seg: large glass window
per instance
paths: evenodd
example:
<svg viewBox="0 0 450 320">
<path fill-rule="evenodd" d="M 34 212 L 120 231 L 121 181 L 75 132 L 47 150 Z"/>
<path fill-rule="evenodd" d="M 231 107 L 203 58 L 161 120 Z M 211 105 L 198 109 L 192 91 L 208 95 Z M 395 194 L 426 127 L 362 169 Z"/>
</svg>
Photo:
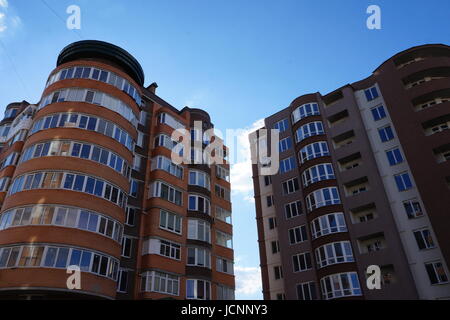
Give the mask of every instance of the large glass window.
<svg viewBox="0 0 450 320">
<path fill-rule="evenodd" d="M 178 215 L 164 210 L 160 210 L 160 228 L 179 234 L 181 234 L 182 217 Z"/>
<path fill-rule="evenodd" d="M 105 93 L 91 89 L 77 88 L 68 88 L 53 92 L 42 98 L 41 102 L 39 105 L 39 109 L 41 109 L 52 103 L 68 101 L 69 102 L 86 102 L 96 104 L 115 112 L 122 116 L 130 122 L 135 128 L 138 122 L 137 117 L 134 113 L 132 108 L 123 101 Z"/>
<path fill-rule="evenodd" d="M 299 153 L 299 159 L 301 163 L 305 163 L 306 161 L 325 156 L 329 156 L 329 151 L 328 146 L 326 142 L 315 142 L 317 143 L 310 144 L 302 148 Z"/>
<path fill-rule="evenodd" d="M 194 185 L 202 187 L 207 189 L 210 190 L 210 177 L 207 173 L 200 171 L 194 170 L 190 170 L 189 173 L 189 185 Z"/>
<path fill-rule="evenodd" d="M 337 187 L 328 187 L 330 188 L 325 188 L 317 190 L 307 195 L 306 200 L 308 211 L 311 211 L 317 208 L 330 205 L 338 204 L 340 203 L 340 199 Z"/>
<path fill-rule="evenodd" d="M 65 140 L 51 140 L 53 141 L 42 142 L 31 146 L 25 149 L 19 163 L 22 163 L 34 158 L 50 156 L 69 156 L 88 159 L 108 166 L 128 178 L 131 171 L 129 165 L 123 158 L 109 150 L 99 146 L 91 144 Z"/>
<path fill-rule="evenodd" d="M 160 181 L 157 181 L 152 184 L 152 188 L 150 189 L 153 198 L 154 197 L 158 197 L 181 206 L 182 204 L 182 191 L 179 190 L 165 183 Z"/>
<path fill-rule="evenodd" d="M 72 128 L 77 128 L 94 131 L 114 139 L 131 151 L 134 151 L 134 139 L 123 129 L 113 123 L 98 117 L 76 113 L 58 113 L 35 120 L 32 128 L 30 132 L 33 134 L 39 131 L 57 127 Z M 95 129 L 93 125 L 87 126 L 88 123 L 95 123 Z M 52 122 L 54 126 L 51 126 Z"/>
<path fill-rule="evenodd" d="M 308 123 L 304 125 L 297 129 L 296 134 L 296 143 L 300 142 L 305 139 L 312 136 L 324 134 L 324 130 L 322 122 L 318 121 L 314 122 Z"/>
<path fill-rule="evenodd" d="M 141 291 L 146 292 L 157 292 L 177 296 L 179 295 L 180 280 L 178 276 L 173 275 L 165 273 L 154 271 L 147 271 L 141 275 Z"/>
<path fill-rule="evenodd" d="M 153 170 L 158 169 L 163 170 L 175 176 L 180 179 L 184 178 L 183 177 L 183 167 L 179 165 L 174 164 L 170 159 L 163 156 L 158 156 L 152 159 L 152 168 Z"/>
<path fill-rule="evenodd" d="M 337 298 L 349 296 L 358 296 L 362 295 L 361 287 L 360 286 L 358 277 L 356 272 L 352 272 L 348 273 L 343 273 L 330 275 L 325 277 L 320 280 L 322 295 L 323 299 L 327 300 Z"/>
<path fill-rule="evenodd" d="M 188 222 L 188 239 L 198 240 L 206 242 L 211 243 L 211 228 L 210 224 L 205 221 L 201 220 L 193 219 L 189 219 Z"/>
<path fill-rule="evenodd" d="M 210 300 L 211 298 L 211 284 L 209 281 L 194 279 L 187 279 L 186 282 L 186 298 L 188 299 L 203 300 Z"/>
<path fill-rule="evenodd" d="M 301 106 L 295 109 L 292 113 L 292 123 L 294 124 L 300 120 L 309 116 L 315 115 L 319 115 L 320 114 L 318 104 L 316 103 L 309 103 Z"/>
<path fill-rule="evenodd" d="M 197 211 L 206 214 L 210 214 L 210 200 L 202 196 L 189 194 L 188 199 L 188 210 L 193 211 Z"/>
<path fill-rule="evenodd" d="M 13 181 L 12 186 L 9 191 L 9 195 L 25 190 L 36 189 L 64 189 L 77 191 L 92 194 L 114 203 L 122 207 L 125 207 L 127 200 L 127 194 L 119 188 L 99 178 L 79 174 L 63 172 L 36 172 L 18 177 Z"/>
<path fill-rule="evenodd" d="M 302 177 L 303 183 L 305 187 L 313 183 L 319 182 L 319 181 L 335 179 L 334 171 L 331 163 L 326 163 L 324 164 L 320 164 L 309 168 L 302 173 Z"/>
<path fill-rule="evenodd" d="M 330 265 L 339 263 L 352 262 L 354 261 L 351 245 L 349 241 L 344 241 L 340 242 L 329 243 L 318 248 L 315 251 L 317 266 L 320 268 Z"/>
<path fill-rule="evenodd" d="M 50 76 L 46 86 L 46 88 L 57 81 L 74 78 L 80 78 L 98 80 L 107 83 L 116 87 L 131 96 L 135 101 L 139 105 L 141 105 L 141 97 L 138 89 L 129 82 L 129 81 L 113 72 L 101 69 L 89 67 L 78 66 L 76 67 L 68 68 L 60 70 Z"/>
<path fill-rule="evenodd" d="M 79 266 L 81 271 L 92 273 L 109 278 L 113 280 L 117 280 L 119 261 L 116 259 L 107 255 L 94 252 L 84 249 L 73 247 L 65 247 L 54 245 L 47 244 L 43 245 L 27 245 L 11 247 L 4 247 L 0 248 L 0 268 L 32 267 L 55 268 L 61 268 L 65 269 L 70 265 L 75 265 Z"/>
<path fill-rule="evenodd" d="M 343 213 L 334 213 L 321 216 L 315 219 L 311 223 L 311 231 L 313 239 L 319 238 L 319 237 L 333 233 L 343 232 L 347 232 L 347 229 Z"/>
<path fill-rule="evenodd" d="M 203 267 L 211 269 L 211 254 L 209 250 L 204 248 L 196 247 L 188 247 L 187 250 L 187 265 Z"/>
<path fill-rule="evenodd" d="M 279 168 L 280 173 L 284 173 L 288 172 L 292 170 L 296 167 L 296 161 L 294 156 L 287 158 L 280 161 L 280 170 Z"/>
</svg>

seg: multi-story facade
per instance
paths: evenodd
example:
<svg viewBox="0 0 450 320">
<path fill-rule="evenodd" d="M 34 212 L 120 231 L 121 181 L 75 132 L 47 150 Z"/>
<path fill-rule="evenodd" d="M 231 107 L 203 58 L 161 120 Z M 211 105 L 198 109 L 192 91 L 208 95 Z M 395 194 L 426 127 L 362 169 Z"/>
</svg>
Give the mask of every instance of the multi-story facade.
<svg viewBox="0 0 450 320">
<path fill-rule="evenodd" d="M 450 127 L 450 46 L 437 44 L 415 47 L 399 53 L 386 61 L 366 79 L 342 87 L 323 96 L 319 93 L 307 94 L 297 98 L 286 108 L 265 119 L 265 129 L 279 129 L 279 172 L 271 177 L 260 174 L 261 164 L 253 164 L 253 176 L 264 299 L 450 299 L 449 267 L 450 263 L 450 215 L 450 130 L 445 130 Z M 381 273 L 381 289 L 369 289 L 366 284 L 367 268 L 372 265 L 380 266 Z M 255 134 L 263 135 L 265 131 L 259 130 Z M 271 137 L 267 134 L 268 146 Z"/>
<path fill-rule="evenodd" d="M 36 104 L 14 103 L 7 106 L 4 119 L 0 124 L 0 140 L 2 147 L 0 155 L 0 298 L 27 299 L 67 299 L 76 298 L 137 299 L 234 299 L 234 286 L 229 164 L 188 164 L 191 157 L 189 145 L 179 148 L 180 142 L 172 139 L 173 130 L 185 128 L 188 135 L 200 140 L 200 150 L 191 153 L 196 157 L 213 141 L 202 137 L 197 130 L 192 130 L 195 121 L 205 130 L 214 127 L 206 111 L 186 107 L 178 110 L 156 95 L 156 82 L 144 88 L 144 73 L 139 63 L 128 52 L 114 45 L 98 41 L 80 41 L 67 46 L 59 55 L 56 69 L 51 72 L 40 101 Z M 68 266 L 79 266 L 82 288 L 69 289 L 66 281 L 72 274 L 67 272 Z M 186 162 L 176 164 L 172 158 L 172 150 L 175 146 Z M 221 147 L 218 153 L 227 155 L 226 147 Z"/>
</svg>

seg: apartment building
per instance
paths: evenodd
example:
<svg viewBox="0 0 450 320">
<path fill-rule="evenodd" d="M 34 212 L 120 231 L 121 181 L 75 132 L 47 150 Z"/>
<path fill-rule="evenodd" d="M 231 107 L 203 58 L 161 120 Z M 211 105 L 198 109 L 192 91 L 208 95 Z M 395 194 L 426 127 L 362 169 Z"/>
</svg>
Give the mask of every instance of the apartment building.
<svg viewBox="0 0 450 320">
<path fill-rule="evenodd" d="M 253 177 L 264 299 L 327 299 L 450 299 L 449 267 L 450 263 L 450 160 L 450 84 L 450 46 L 441 44 L 431 44 L 411 48 L 397 54 L 384 62 L 366 79 L 344 86 L 324 95 L 320 93 L 305 94 L 297 98 L 286 108 L 266 118 L 264 129 L 279 129 L 279 169 L 277 174 L 269 176 L 261 175 L 262 163 L 253 164 Z M 380 268 L 380 289 L 369 289 L 366 284 L 367 268 L 373 264 Z M 269 135 L 259 129 L 255 134 L 271 143 Z"/>
<path fill-rule="evenodd" d="M 194 299 L 199 300 L 234 299 L 234 287 L 229 165 L 226 160 L 227 148 L 223 146 L 214 151 L 226 158 L 223 163 L 191 163 L 191 159 L 201 159 L 203 152 L 215 139 L 214 135 L 203 135 L 203 130 L 214 129 L 208 112 L 187 107 L 178 110 L 156 94 L 156 82 L 144 87 L 144 73 L 138 61 L 126 51 L 114 45 L 99 41 L 79 41 L 66 46 L 58 56 L 56 69 L 51 71 L 40 101 L 34 105 L 25 101 L 8 105 L 0 127 L 0 202 L 0 299 Z M 67 272 L 68 266 L 77 266 L 80 271 L 81 288 L 69 288 L 67 281 L 72 274 Z M 176 129 L 185 129 L 198 149 L 171 137 Z M 175 150 L 185 160 L 182 164 L 173 162 L 171 153 Z M 197 122 L 202 130 L 193 129 Z"/>
</svg>

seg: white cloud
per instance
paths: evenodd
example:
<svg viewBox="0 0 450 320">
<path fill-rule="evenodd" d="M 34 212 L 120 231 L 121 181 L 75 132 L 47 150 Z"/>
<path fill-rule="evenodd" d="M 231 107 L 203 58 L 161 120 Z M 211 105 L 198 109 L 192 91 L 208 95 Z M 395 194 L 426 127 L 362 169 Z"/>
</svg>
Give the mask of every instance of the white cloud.
<svg viewBox="0 0 450 320">
<path fill-rule="evenodd" d="M 232 158 L 231 171 L 231 182 L 233 194 L 239 194 L 247 201 L 254 202 L 253 193 L 252 166 L 251 160 L 250 145 L 248 135 L 264 126 L 264 119 L 260 119 L 252 124 L 250 127 L 245 128 L 237 138 L 237 150 L 235 150 L 237 162 L 234 163 Z M 233 150 L 229 151 L 233 154 Z"/>
<path fill-rule="evenodd" d="M 236 295 L 243 296 L 248 296 L 258 294 L 262 291 L 261 272 L 259 267 L 242 267 L 236 265 L 234 269 L 236 278 Z"/>
<path fill-rule="evenodd" d="M 0 12 L 0 32 L 4 32 L 7 28 L 6 23 L 6 18 L 5 14 Z"/>
<path fill-rule="evenodd" d="M 8 30 L 14 30 L 18 28 L 22 23 L 20 17 L 14 14 L 14 10 L 12 10 L 12 12 L 8 9 L 9 5 L 7 0 L 0 0 L 0 33 L 1 33 L 5 32 L 8 28 Z"/>
</svg>

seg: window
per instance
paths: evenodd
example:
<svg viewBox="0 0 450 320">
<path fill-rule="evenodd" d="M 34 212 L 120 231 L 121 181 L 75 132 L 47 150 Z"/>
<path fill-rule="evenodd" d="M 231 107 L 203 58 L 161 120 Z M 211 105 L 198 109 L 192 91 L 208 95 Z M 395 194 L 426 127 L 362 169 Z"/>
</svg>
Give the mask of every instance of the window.
<svg viewBox="0 0 450 320">
<path fill-rule="evenodd" d="M 301 201 L 296 201 L 285 205 L 285 215 L 286 219 L 290 219 L 300 215 L 302 212 Z"/>
<path fill-rule="evenodd" d="M 311 223 L 311 231 L 313 239 L 319 238 L 319 237 L 333 233 L 343 232 L 347 232 L 347 229 L 343 213 L 334 213 L 321 216 L 315 219 Z"/>
<path fill-rule="evenodd" d="M 120 207 L 124 208 L 127 201 L 127 196 L 125 192 L 109 183 L 97 178 L 73 173 L 55 172 L 39 172 L 32 174 L 28 174 L 18 177 L 14 180 L 9 192 L 10 195 L 23 190 L 36 189 L 64 189 L 91 194 L 105 199 L 112 202 Z"/>
<path fill-rule="evenodd" d="M 318 121 L 309 123 L 306 124 L 301 126 L 296 132 L 296 142 L 298 143 L 309 137 L 317 135 L 323 135 L 324 131 L 322 122 Z"/>
<path fill-rule="evenodd" d="M 301 225 L 303 226 L 296 227 L 288 230 L 289 236 L 290 245 L 295 244 L 308 240 L 307 234 L 306 227 L 305 225 Z"/>
<path fill-rule="evenodd" d="M 173 203 L 180 206 L 182 205 L 182 192 L 160 181 L 157 181 L 152 184 L 152 188 L 150 189 L 154 192 L 151 193 L 153 197 L 159 197 L 165 200 Z"/>
<path fill-rule="evenodd" d="M 269 229 L 271 230 L 275 229 L 277 226 L 277 224 L 276 217 L 270 217 L 269 219 L 268 217 Z"/>
<path fill-rule="evenodd" d="M 132 97 L 139 106 L 141 103 L 141 98 L 138 89 L 131 84 L 130 82 L 118 75 L 112 72 L 100 69 L 88 67 L 74 67 L 67 69 L 62 69 L 52 75 L 47 82 L 46 87 L 50 86 L 52 84 L 57 81 L 74 78 L 80 78 L 98 80 L 109 84 L 118 88 L 118 89 L 123 91 Z"/>
<path fill-rule="evenodd" d="M 302 148 L 299 153 L 299 159 L 301 163 L 305 163 L 306 161 L 325 156 L 329 156 L 329 151 L 328 146 L 326 142 L 315 142 L 317 143 L 310 144 Z"/>
<path fill-rule="evenodd" d="M 281 293 L 277 293 L 276 296 L 276 300 L 285 300 L 285 294 Z"/>
<path fill-rule="evenodd" d="M 209 199 L 206 198 L 198 195 L 194 195 L 190 194 L 188 197 L 188 210 L 193 211 L 197 211 L 206 214 L 210 215 L 210 203 Z"/>
<path fill-rule="evenodd" d="M 216 206 L 216 215 L 215 215 L 217 219 L 226 223 L 231 224 L 231 218 L 232 214 L 231 211 L 226 210 L 218 206 Z"/>
<path fill-rule="evenodd" d="M 133 161 L 133 170 L 140 171 L 142 167 L 142 163 L 143 161 L 141 156 L 134 154 Z"/>
<path fill-rule="evenodd" d="M 133 239 L 126 236 L 124 236 L 122 240 L 122 257 L 131 258 L 132 246 Z"/>
<path fill-rule="evenodd" d="M 119 269 L 118 277 L 117 292 L 124 293 L 128 292 L 127 291 L 128 281 L 128 273 L 130 273 L 126 270 L 121 269 L 120 271 Z"/>
<path fill-rule="evenodd" d="M 153 271 L 147 271 L 141 275 L 141 290 L 144 292 L 157 292 L 177 296 L 179 295 L 179 277 L 170 274 Z"/>
<path fill-rule="evenodd" d="M 231 199 L 230 194 L 230 190 L 223 187 L 217 184 L 215 186 L 215 195 L 221 198 L 227 200 L 225 201 L 230 201 Z"/>
<path fill-rule="evenodd" d="M 309 168 L 302 173 L 302 177 L 303 183 L 305 187 L 313 183 L 314 183 L 325 180 L 330 180 L 335 179 L 334 171 L 331 163 L 327 163 L 323 164 L 319 164 Z"/>
<path fill-rule="evenodd" d="M 234 300 L 235 298 L 234 289 L 232 288 L 221 285 L 217 285 L 216 288 L 217 296 L 217 300 Z"/>
<path fill-rule="evenodd" d="M 292 256 L 293 266 L 294 273 L 298 272 L 305 271 L 312 268 L 311 258 L 311 254 L 309 252 L 305 253 L 299 254 Z"/>
<path fill-rule="evenodd" d="M 165 124 L 173 128 L 174 129 L 183 129 L 185 128 L 184 124 L 183 124 L 174 118 L 174 117 L 167 113 L 160 113 L 158 116 L 158 122 L 161 123 Z"/>
<path fill-rule="evenodd" d="M 227 259 L 221 257 L 217 257 L 216 260 L 216 270 L 219 272 L 221 272 L 229 274 L 234 274 L 234 269 L 233 262 Z"/>
<path fill-rule="evenodd" d="M 216 244 L 217 244 L 224 247 L 232 249 L 232 235 L 216 230 Z"/>
<path fill-rule="evenodd" d="M 272 254 L 276 254 L 276 253 L 280 252 L 279 241 L 273 241 L 271 242 Z"/>
<path fill-rule="evenodd" d="M 264 176 L 264 182 L 265 186 L 271 185 L 272 183 L 271 176 Z"/>
<path fill-rule="evenodd" d="M 180 260 L 180 254 L 181 246 L 178 244 L 165 240 L 159 239 L 161 240 L 158 240 L 160 245 L 158 254 L 172 259 L 179 260 Z"/>
<path fill-rule="evenodd" d="M 143 147 L 144 145 L 144 134 L 142 132 L 138 131 L 138 137 L 136 145 L 140 147 Z"/>
<path fill-rule="evenodd" d="M 329 243 L 320 247 L 315 250 L 316 260 L 318 268 L 322 268 L 326 266 L 340 263 L 353 262 L 354 260 L 351 245 L 349 241 L 343 241 L 339 242 Z"/>
<path fill-rule="evenodd" d="M 407 190 L 412 188 L 412 183 L 409 175 L 406 171 L 405 173 L 399 174 L 394 176 L 397 187 L 400 192 L 403 191 Z"/>
<path fill-rule="evenodd" d="M 159 169 L 159 170 L 163 170 L 176 177 L 180 179 L 184 178 L 183 177 L 183 167 L 179 165 L 174 164 L 170 159 L 163 156 L 158 156 L 152 159 L 152 170 Z"/>
<path fill-rule="evenodd" d="M 161 146 L 166 148 L 180 155 L 181 157 L 183 154 L 183 144 L 179 143 L 175 141 L 169 136 L 165 134 L 160 134 L 156 136 L 155 141 L 155 148 Z"/>
<path fill-rule="evenodd" d="M 211 268 L 211 255 L 210 251 L 204 248 L 194 247 L 188 247 L 187 250 L 187 265 L 194 266 L 202 267 Z"/>
<path fill-rule="evenodd" d="M 41 130 L 48 129 L 53 122 L 53 127 L 72 128 L 78 128 L 86 130 L 94 131 L 114 139 L 126 147 L 129 151 L 134 151 L 134 140 L 127 132 L 113 123 L 100 118 L 88 115 L 76 113 L 58 113 L 35 120 L 32 128 L 29 134 L 33 134 Z M 77 157 L 80 155 L 72 155 Z"/>
<path fill-rule="evenodd" d="M 160 228 L 169 231 L 179 234 L 181 234 L 182 217 L 178 215 L 164 210 L 160 210 Z"/>
<path fill-rule="evenodd" d="M 230 181 L 230 174 L 229 170 L 224 167 L 220 165 L 218 165 L 214 168 L 216 168 L 216 177 L 217 177 L 228 182 Z"/>
<path fill-rule="evenodd" d="M 378 131 L 379 135 L 382 142 L 386 142 L 390 140 L 394 139 L 394 134 L 392 128 L 389 126 L 385 126 L 387 127 L 379 128 Z"/>
<path fill-rule="evenodd" d="M 435 246 L 431 233 L 429 229 L 421 229 L 423 230 L 418 230 L 413 232 L 415 238 L 419 248 L 419 250 L 434 248 Z"/>
<path fill-rule="evenodd" d="M 282 183 L 283 194 L 286 195 L 293 193 L 299 190 L 299 185 L 298 178 L 293 178 Z"/>
<path fill-rule="evenodd" d="M 448 282 L 448 278 L 442 262 L 438 261 L 436 262 L 426 263 L 425 266 L 428 275 L 431 283 L 432 285 L 437 284 L 446 283 Z"/>
<path fill-rule="evenodd" d="M 52 103 L 68 101 L 73 102 L 86 102 L 96 104 L 106 108 L 117 113 L 130 122 L 135 127 L 137 126 L 138 120 L 131 107 L 121 100 L 110 95 L 99 91 L 81 88 L 68 88 L 53 92 L 42 98 L 38 108 L 39 110 Z"/>
<path fill-rule="evenodd" d="M 340 203 L 340 198 L 338 193 L 338 189 L 335 187 L 328 187 L 330 188 L 325 188 L 317 190 L 307 195 L 306 200 L 307 207 L 308 211 L 311 211 L 318 208 L 325 206 L 332 205 Z"/>
<path fill-rule="evenodd" d="M 365 95 L 368 102 L 373 100 L 377 98 L 379 96 L 377 88 L 374 85 L 374 87 L 364 90 Z"/>
<path fill-rule="evenodd" d="M 400 163 L 403 162 L 403 157 L 399 148 L 395 148 L 385 152 L 388 159 L 389 164 L 392 166 Z"/>
<path fill-rule="evenodd" d="M 0 268 L 31 267 L 60 268 L 66 269 L 69 265 L 78 265 L 81 271 L 92 273 L 109 278 L 115 281 L 117 280 L 118 266 L 118 260 L 106 255 L 101 254 L 78 248 L 64 247 L 60 247 L 45 245 L 38 246 L 34 245 L 24 245 L 26 246 L 6 247 L 0 248 Z"/>
<path fill-rule="evenodd" d="M 18 226 L 47 225 L 55 225 L 63 227 L 75 228 L 101 234 L 119 242 L 121 241 L 123 228 L 120 223 L 110 218 L 88 210 L 76 208 L 50 205 L 36 205 L 32 206 L 22 207 L 12 209 L 4 212 L 0 217 L 0 230 Z"/>
<path fill-rule="evenodd" d="M 316 294 L 316 287 L 314 282 L 307 282 L 309 283 L 305 283 L 299 284 L 297 286 L 297 296 L 298 300 L 315 300 L 317 299 Z"/>
<path fill-rule="evenodd" d="M 323 299 L 327 300 L 337 298 L 348 296 L 358 296 L 362 295 L 362 293 L 359 282 L 358 277 L 356 272 L 351 272 L 349 273 L 345 273 L 335 274 L 322 278 L 320 281 Z"/>
<path fill-rule="evenodd" d="M 10 179 L 9 177 L 3 177 L 1 178 L 0 179 L 0 192 L 6 192 L 9 185 Z"/>
<path fill-rule="evenodd" d="M 320 114 L 319 110 L 318 105 L 317 103 L 309 103 L 301 106 L 295 109 L 292 113 L 292 123 L 294 124 L 300 120 L 309 116 L 315 115 L 319 115 Z"/>
<path fill-rule="evenodd" d="M 12 166 L 17 164 L 16 163 L 19 157 L 19 153 L 15 152 L 11 153 L 10 153 L 4 160 L 0 162 L 0 170 L 8 166 Z"/>
<path fill-rule="evenodd" d="M 136 214 L 138 209 L 133 207 L 127 206 L 126 211 L 126 219 L 125 224 L 126 224 L 130 226 L 134 226 L 135 224 L 136 218 Z"/>
<path fill-rule="evenodd" d="M 289 126 L 289 123 L 288 119 L 284 119 L 274 124 L 274 129 L 278 129 L 280 132 L 280 133 L 285 131 L 287 130 Z"/>
<path fill-rule="evenodd" d="M 376 121 L 380 120 L 386 117 L 386 113 L 383 105 L 381 105 L 371 109 L 372 116 L 375 122 Z"/>
<path fill-rule="evenodd" d="M 202 187 L 208 189 L 206 190 L 210 190 L 210 177 L 207 173 L 199 171 L 194 170 L 190 170 L 189 173 L 189 185 L 194 185 Z"/>
<path fill-rule="evenodd" d="M 280 173 L 284 173 L 288 172 L 292 170 L 296 167 L 295 157 L 290 157 L 280 161 Z"/>
<path fill-rule="evenodd" d="M 266 196 L 266 201 L 267 207 L 272 207 L 274 203 L 273 197 L 271 194 L 270 196 Z"/>
<path fill-rule="evenodd" d="M 138 194 L 139 186 L 139 182 L 137 180 L 133 179 L 131 179 L 130 193 L 130 197 L 131 196 L 136 198 Z"/>
<path fill-rule="evenodd" d="M 410 200 L 404 201 L 403 204 L 404 207 L 407 215 L 409 219 L 417 218 L 418 217 L 423 216 L 423 212 L 420 205 L 419 201 L 416 199 L 412 199 Z"/>
<path fill-rule="evenodd" d="M 211 243 L 211 229 L 210 224 L 204 221 L 193 219 L 189 219 L 188 222 L 188 234 L 187 238 L 189 239 L 198 240 L 206 242 Z"/>
<path fill-rule="evenodd" d="M 205 300 L 210 300 L 211 298 L 211 284 L 209 281 L 194 279 L 187 279 L 186 282 L 186 299 Z"/>
<path fill-rule="evenodd" d="M 274 269 L 274 274 L 275 280 L 278 280 L 283 278 L 282 266 L 275 266 Z"/>
<path fill-rule="evenodd" d="M 290 136 L 279 141 L 279 151 L 280 153 L 285 151 L 291 148 L 292 146 L 292 138 L 291 140 Z"/>
</svg>

